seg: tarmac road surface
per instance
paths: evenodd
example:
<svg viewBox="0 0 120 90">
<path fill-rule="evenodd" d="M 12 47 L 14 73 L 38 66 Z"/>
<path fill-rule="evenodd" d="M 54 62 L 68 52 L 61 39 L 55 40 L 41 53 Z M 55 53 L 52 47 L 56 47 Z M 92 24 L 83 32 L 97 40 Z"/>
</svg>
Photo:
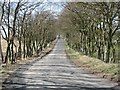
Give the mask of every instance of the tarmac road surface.
<svg viewBox="0 0 120 90">
<path fill-rule="evenodd" d="M 58 40 L 52 52 L 43 58 L 41 59 L 38 58 L 37 60 L 31 63 L 23 65 L 10 76 L 7 80 L 3 82 L 3 86 L 2 84 L 4 90 L 8 89 L 15 90 L 53 90 L 116 90 L 118 89 L 113 89 L 117 84 L 118 83 L 114 83 L 107 80 L 99 77 L 95 75 L 91 74 L 83 69 L 82 67 L 77 67 L 72 61 L 68 59 L 65 52 L 64 41 L 63 39 L 58 39 Z"/>
</svg>

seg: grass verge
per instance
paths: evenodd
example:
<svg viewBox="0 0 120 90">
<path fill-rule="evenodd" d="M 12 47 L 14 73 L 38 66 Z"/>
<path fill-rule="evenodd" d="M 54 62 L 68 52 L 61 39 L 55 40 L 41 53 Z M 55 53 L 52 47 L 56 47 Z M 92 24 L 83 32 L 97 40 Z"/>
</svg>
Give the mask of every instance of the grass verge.
<svg viewBox="0 0 120 90">
<path fill-rule="evenodd" d="M 83 53 L 76 52 L 76 51 L 72 49 L 67 46 L 66 47 L 66 52 L 68 56 L 68 58 L 69 58 L 78 66 L 82 66 L 83 67 L 92 73 L 95 74 L 99 75 L 101 77 L 109 79 L 109 80 L 118 82 L 119 81 L 118 78 L 118 73 L 119 67 L 118 69 L 118 64 L 112 64 L 114 63 L 109 64 L 111 63 L 106 63 L 98 59 L 87 56 L 82 54 Z"/>
</svg>

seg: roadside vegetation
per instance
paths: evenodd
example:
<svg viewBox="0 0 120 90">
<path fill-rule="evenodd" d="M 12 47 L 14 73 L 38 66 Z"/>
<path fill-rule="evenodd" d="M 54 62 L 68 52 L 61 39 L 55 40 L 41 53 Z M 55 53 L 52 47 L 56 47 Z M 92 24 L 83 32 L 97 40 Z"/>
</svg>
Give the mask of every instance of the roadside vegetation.
<svg viewBox="0 0 120 90">
<path fill-rule="evenodd" d="M 2 61 L 0 63 L 9 64 L 7 63 L 13 64 L 22 59 L 41 55 L 41 52 L 55 40 L 58 32 L 63 35 L 67 44 L 69 48 L 70 49 L 67 49 L 68 54 L 70 54 L 70 57 L 75 58 L 82 64 L 89 66 L 93 70 L 98 70 L 95 72 L 101 72 L 112 75 L 114 79 L 118 76 L 120 60 L 120 2 L 86 2 L 69 2 L 58 4 L 59 5 L 65 8 L 63 8 L 63 9 L 58 15 L 53 12 L 50 10 L 46 10 L 46 8 L 49 3 L 39 2 L 35 2 L 30 3 L 26 0 L 19 0 L 18 2 L 14 2 L 3 0 L 3 2 L 0 2 L 0 14 L 1 12 L 0 19 L 0 53 Z"/>
<path fill-rule="evenodd" d="M 55 45 L 56 41 L 56 40 L 52 42 L 51 42 L 50 46 L 48 46 L 43 50 L 39 56 L 40 57 L 36 56 L 38 57 L 31 57 L 25 58 L 22 60 L 17 60 L 17 63 L 15 64 L 7 64 L 7 66 L 3 66 L 2 69 L 0 67 L 1 70 L 0 71 L 1 79 L 0 80 L 3 81 L 6 79 L 18 69 L 23 65 L 32 63 L 33 62 L 36 60 L 40 60 L 41 58 L 45 56 L 52 51 Z"/>
<path fill-rule="evenodd" d="M 100 76 L 101 77 L 106 78 L 110 80 L 118 82 L 118 78 L 119 74 L 118 71 L 119 69 L 118 64 L 113 63 L 109 63 L 109 64 L 102 61 L 98 59 L 84 55 L 81 53 L 79 53 L 79 52 L 72 49 L 68 46 L 66 46 L 66 51 L 68 58 L 69 58 L 78 66 L 83 67 L 87 70 L 91 72 L 92 74 L 96 74 Z"/>
<path fill-rule="evenodd" d="M 56 31 L 54 30 L 55 26 L 56 19 L 54 17 L 53 12 L 52 12 L 49 10 L 45 10 L 46 6 L 47 5 L 42 2 L 35 2 L 37 1 L 32 2 L 28 2 L 28 0 L 20 0 L 16 2 L 11 2 L 11 0 L 6 1 L 6 0 L 1 1 L 3 2 L 0 1 L 0 42 L 0 63 L 2 67 L 0 67 L 0 73 L 1 77 L 0 82 L 4 81 L 10 75 L 21 66 L 24 64 L 27 64 L 34 61 L 38 58 L 41 58 L 50 52 L 53 48 L 56 42 Z"/>
<path fill-rule="evenodd" d="M 61 13 L 61 14 L 58 21 L 61 32 L 64 34 L 65 40 L 69 48 L 68 53 L 73 58 L 77 58 L 79 63 L 90 67 L 92 71 L 97 70 L 94 72 L 102 72 L 109 75 L 109 74 L 113 76 L 113 78 L 118 77 L 116 78 L 120 80 L 120 77 L 118 76 L 120 71 L 119 67 L 120 65 L 120 2 L 90 2 L 92 3 L 84 2 L 69 2 L 64 5 L 65 7 Z"/>
<path fill-rule="evenodd" d="M 56 38 L 56 32 L 55 32 L 53 27 L 54 27 L 56 19 L 54 17 L 53 12 L 52 12 L 49 10 L 45 10 L 46 4 L 43 4 L 43 2 L 30 2 L 22 0 L 20 0 L 17 2 L 11 2 L 10 0 L 7 2 L 5 0 L 2 2 L 0 2 L 0 11 L 1 15 L 0 20 L 1 24 L 0 22 L 0 51 L 2 62 L 2 63 L 7 64 L 11 63 L 12 64 L 16 63 L 18 59 L 21 60 L 25 58 L 27 58 L 35 56 L 39 56 L 43 50 L 45 48 L 51 44 Z"/>
<path fill-rule="evenodd" d="M 61 17 L 59 17 L 59 21 L 61 25 L 62 28 L 60 29 L 65 33 L 64 35 L 69 46 L 71 48 L 79 52 L 81 52 L 85 55 L 89 55 L 88 56 L 97 58 L 107 63 L 118 63 L 118 62 L 120 59 L 118 53 L 120 52 L 120 48 L 118 45 L 120 42 L 120 2 L 101 2 L 87 3 L 79 2 L 76 2 L 72 3 L 68 3 L 62 12 Z"/>
</svg>

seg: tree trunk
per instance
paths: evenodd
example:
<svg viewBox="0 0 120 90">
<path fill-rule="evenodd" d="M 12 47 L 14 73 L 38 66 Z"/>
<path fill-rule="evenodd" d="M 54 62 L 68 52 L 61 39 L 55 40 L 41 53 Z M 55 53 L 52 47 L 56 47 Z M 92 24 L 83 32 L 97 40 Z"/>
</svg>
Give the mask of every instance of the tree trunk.
<svg viewBox="0 0 120 90">
<path fill-rule="evenodd" d="M 4 64 L 5 62 L 7 65 L 8 61 L 8 55 L 10 60 L 11 59 L 10 52 L 10 43 L 8 43 L 6 52 Z"/>
<path fill-rule="evenodd" d="M 12 57 L 11 64 L 15 63 L 15 59 L 14 48 L 14 38 L 11 42 L 11 54 L 12 56 L 11 59 Z"/>
<path fill-rule="evenodd" d="M 21 49 L 22 51 L 21 46 L 21 40 L 19 40 L 19 44 L 18 51 L 18 57 L 21 58 L 22 57 L 22 53 Z"/>
<path fill-rule="evenodd" d="M 101 53 L 100 46 L 98 46 L 98 59 L 101 59 Z"/>
<path fill-rule="evenodd" d="M 24 36 L 23 47 L 23 58 L 27 57 L 26 56 L 26 52 L 25 47 L 26 44 L 25 42 L 25 38 Z"/>
<path fill-rule="evenodd" d="M 1 42 L 1 30 L 0 33 L 0 51 L 2 62 L 0 63 L 4 62 L 4 58 L 2 49 Z"/>
<path fill-rule="evenodd" d="M 115 49 L 113 45 L 112 46 L 112 63 L 113 63 L 117 62 L 115 60 Z"/>
<path fill-rule="evenodd" d="M 20 31 L 20 27 L 18 30 L 18 37 L 19 43 L 18 52 L 18 56 L 17 56 L 20 60 L 22 57 L 22 48 L 21 43 L 22 39 L 21 41 L 22 34 L 23 24 Z"/>
<path fill-rule="evenodd" d="M 107 49 L 106 60 L 106 61 L 104 62 L 109 63 L 110 57 L 110 51 L 111 45 L 110 47 L 110 42 L 108 41 Z"/>
</svg>

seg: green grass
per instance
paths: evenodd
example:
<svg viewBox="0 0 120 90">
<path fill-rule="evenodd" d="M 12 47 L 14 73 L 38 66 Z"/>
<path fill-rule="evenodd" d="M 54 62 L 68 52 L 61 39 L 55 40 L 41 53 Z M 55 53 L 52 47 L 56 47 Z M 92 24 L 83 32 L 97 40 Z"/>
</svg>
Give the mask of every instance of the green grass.
<svg viewBox="0 0 120 90">
<path fill-rule="evenodd" d="M 73 60 L 73 62 L 77 62 L 77 64 L 79 64 L 81 66 L 87 67 L 94 72 L 98 72 L 104 74 L 105 75 L 109 75 L 113 77 L 111 78 L 115 78 L 117 80 L 118 79 L 117 75 L 118 77 L 118 72 L 119 68 L 118 70 L 118 64 L 108 63 L 106 63 L 101 60 L 87 56 L 84 55 L 80 53 L 75 51 L 75 50 L 72 49 L 67 46 L 66 47 L 66 52 L 71 60 Z"/>
</svg>

